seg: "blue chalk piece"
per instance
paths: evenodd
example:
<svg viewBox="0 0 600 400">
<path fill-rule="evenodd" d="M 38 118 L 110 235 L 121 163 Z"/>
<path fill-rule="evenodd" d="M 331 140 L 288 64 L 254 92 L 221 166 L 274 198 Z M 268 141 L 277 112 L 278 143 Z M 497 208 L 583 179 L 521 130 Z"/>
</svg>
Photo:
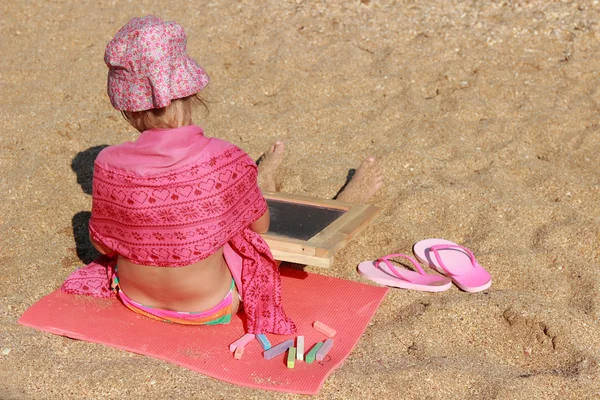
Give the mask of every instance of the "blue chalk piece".
<svg viewBox="0 0 600 400">
<path fill-rule="evenodd" d="M 267 337 L 263 334 L 259 334 L 255 336 L 257 337 L 256 338 L 259 342 L 264 351 L 271 349 L 271 345 Z"/>
<path fill-rule="evenodd" d="M 267 361 L 281 354 L 286 352 L 290 347 L 293 347 L 294 343 L 294 339 L 289 339 L 279 344 L 264 352 L 264 357 Z"/>
</svg>

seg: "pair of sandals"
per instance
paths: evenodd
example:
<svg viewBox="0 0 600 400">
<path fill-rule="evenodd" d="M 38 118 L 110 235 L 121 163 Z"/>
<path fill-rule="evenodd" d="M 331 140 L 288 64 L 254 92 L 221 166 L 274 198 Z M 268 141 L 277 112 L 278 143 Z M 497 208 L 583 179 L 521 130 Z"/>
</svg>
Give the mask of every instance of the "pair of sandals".
<svg viewBox="0 0 600 400">
<path fill-rule="evenodd" d="M 447 240 L 441 239 L 428 239 L 417 242 L 413 247 L 413 253 L 419 261 L 445 276 L 426 274 L 418 262 L 411 257 L 403 254 L 392 254 L 373 261 L 365 261 L 359 264 L 358 270 L 361 275 L 377 283 L 388 286 L 409 289 L 431 292 L 440 292 L 449 289 L 453 283 L 463 291 L 471 293 L 479 292 L 488 289 L 491 285 L 491 275 L 476 260 L 473 254 L 469 249 Z M 400 268 L 392 264 L 390 260 L 398 257 L 406 259 L 413 265 L 416 271 Z"/>
</svg>

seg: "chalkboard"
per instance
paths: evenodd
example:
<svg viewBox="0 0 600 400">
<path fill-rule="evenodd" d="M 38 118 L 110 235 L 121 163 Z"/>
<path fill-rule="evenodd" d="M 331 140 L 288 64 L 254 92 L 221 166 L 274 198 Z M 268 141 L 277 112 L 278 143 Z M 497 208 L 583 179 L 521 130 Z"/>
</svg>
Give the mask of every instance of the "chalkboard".
<svg viewBox="0 0 600 400">
<path fill-rule="evenodd" d="M 378 215 L 379 209 L 371 205 L 347 203 L 336 200 L 319 199 L 306 196 L 286 194 L 278 192 L 263 192 L 269 208 L 271 217 L 270 230 L 262 235 L 269 246 L 273 255 L 276 260 L 292 262 L 301 264 L 328 267 L 332 265 L 335 252 L 342 248 L 356 235 L 368 226 Z"/>
<path fill-rule="evenodd" d="M 267 203 L 270 211 L 270 227 L 268 233 L 273 235 L 282 236 L 303 240 L 307 240 L 313 237 L 324 229 L 344 214 L 347 210 L 322 207 L 307 204 L 293 203 L 271 199 L 267 199 Z"/>
</svg>

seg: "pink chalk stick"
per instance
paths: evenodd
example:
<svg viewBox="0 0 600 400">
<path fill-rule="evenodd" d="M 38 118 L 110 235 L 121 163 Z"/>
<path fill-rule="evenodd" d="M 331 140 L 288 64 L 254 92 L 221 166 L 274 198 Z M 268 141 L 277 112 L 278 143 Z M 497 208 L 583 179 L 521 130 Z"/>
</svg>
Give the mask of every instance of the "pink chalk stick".
<svg viewBox="0 0 600 400">
<path fill-rule="evenodd" d="M 244 347 L 242 346 L 238 346 L 235 351 L 234 354 L 234 358 L 239 360 L 240 359 L 241 359 L 244 352 Z"/>
<path fill-rule="evenodd" d="M 335 330 L 331 328 L 319 321 L 315 321 L 313 324 L 313 328 L 329 337 L 331 337 L 335 336 L 336 332 Z"/>
<path fill-rule="evenodd" d="M 318 351 L 316 355 L 316 360 L 318 361 L 322 361 L 331 349 L 333 347 L 333 343 L 334 343 L 333 339 L 327 339 Z"/>
<path fill-rule="evenodd" d="M 254 340 L 255 336 L 254 334 L 246 334 L 234 342 L 230 344 L 230 351 L 233 352 L 239 347 L 243 347 L 253 340 Z"/>
</svg>

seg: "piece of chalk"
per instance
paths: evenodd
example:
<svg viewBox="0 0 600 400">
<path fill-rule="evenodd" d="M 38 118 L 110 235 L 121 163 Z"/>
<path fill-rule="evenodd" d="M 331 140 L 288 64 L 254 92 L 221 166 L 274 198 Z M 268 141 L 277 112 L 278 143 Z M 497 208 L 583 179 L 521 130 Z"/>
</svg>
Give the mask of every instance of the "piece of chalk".
<svg viewBox="0 0 600 400">
<path fill-rule="evenodd" d="M 333 346 L 333 339 L 329 338 L 324 343 L 318 351 L 316 355 L 316 360 L 318 361 L 322 361 L 328 353 Z"/>
<path fill-rule="evenodd" d="M 296 356 L 297 360 L 303 361 L 304 349 L 304 336 L 298 336 L 296 340 L 296 350 L 297 348 Z"/>
<path fill-rule="evenodd" d="M 294 345 L 294 341 L 291 339 L 289 339 L 271 348 L 263 353 L 266 360 L 269 360 L 285 352 L 291 347 Z"/>
<path fill-rule="evenodd" d="M 323 344 L 323 342 L 317 342 L 313 347 L 307 354 L 305 358 L 306 363 L 310 364 L 313 362 L 314 362 L 316 354 Z"/>
<path fill-rule="evenodd" d="M 242 346 L 238 346 L 235 351 L 234 354 L 234 358 L 239 360 L 240 359 L 241 359 L 244 352 L 244 347 Z"/>
<path fill-rule="evenodd" d="M 260 334 L 256 335 L 256 338 L 259 342 L 263 350 L 269 350 L 271 347 L 271 345 L 267 337 L 263 334 Z"/>
<path fill-rule="evenodd" d="M 287 367 L 290 368 L 294 368 L 296 356 L 296 348 L 294 347 L 290 347 L 288 351 L 287 363 Z"/>
<path fill-rule="evenodd" d="M 336 332 L 335 330 L 331 328 L 319 321 L 315 321 L 313 324 L 313 328 L 329 337 L 331 337 L 335 336 Z"/>
<path fill-rule="evenodd" d="M 233 352 L 239 347 L 243 347 L 245 346 L 255 338 L 255 334 L 249 334 L 249 333 L 244 335 L 233 343 L 231 343 L 229 347 L 231 352 Z"/>
</svg>

